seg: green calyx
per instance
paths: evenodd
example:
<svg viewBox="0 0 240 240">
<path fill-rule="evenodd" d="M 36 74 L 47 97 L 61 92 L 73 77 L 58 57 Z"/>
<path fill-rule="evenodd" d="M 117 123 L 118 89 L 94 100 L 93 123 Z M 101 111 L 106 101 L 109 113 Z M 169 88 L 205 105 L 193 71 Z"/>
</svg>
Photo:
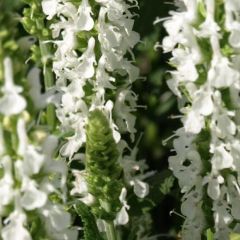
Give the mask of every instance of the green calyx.
<svg viewBox="0 0 240 240">
<path fill-rule="evenodd" d="M 49 40 L 47 39 L 51 36 L 51 32 L 48 26 L 46 26 L 45 21 L 45 16 L 42 12 L 41 4 L 39 1 L 31 0 L 26 1 L 26 0 L 25 1 L 29 6 L 29 8 L 25 8 L 23 13 L 24 15 L 24 17 L 22 19 L 22 23 L 24 27 L 27 32 L 41 40 Z"/>
<path fill-rule="evenodd" d="M 87 180 L 89 191 L 95 198 L 95 202 L 91 208 L 94 215 L 98 218 L 106 220 L 113 220 L 120 209 L 121 205 L 119 198 L 123 184 L 121 179 L 122 169 L 118 162 L 119 152 L 118 154 L 117 145 L 114 140 L 112 130 L 109 125 L 108 121 L 104 114 L 100 110 L 96 110 L 90 113 L 89 120 L 86 131 L 87 135 L 86 148 L 86 164 Z"/>
</svg>

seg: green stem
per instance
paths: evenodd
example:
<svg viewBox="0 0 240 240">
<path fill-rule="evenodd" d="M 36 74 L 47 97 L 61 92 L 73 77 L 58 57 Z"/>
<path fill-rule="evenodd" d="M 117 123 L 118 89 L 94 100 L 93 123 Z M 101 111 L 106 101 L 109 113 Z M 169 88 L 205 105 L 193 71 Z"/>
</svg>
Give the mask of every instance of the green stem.
<svg viewBox="0 0 240 240">
<path fill-rule="evenodd" d="M 107 240 L 118 240 L 117 235 L 117 234 L 113 221 L 105 221 L 105 225 L 106 229 Z"/>
<path fill-rule="evenodd" d="M 51 88 L 54 84 L 53 72 L 52 71 L 51 67 L 48 66 L 48 60 L 51 53 L 48 46 L 44 42 L 40 40 L 39 42 L 40 48 L 41 53 L 42 57 L 43 70 L 44 80 L 45 89 L 46 91 Z M 46 112 L 47 116 L 47 122 L 49 127 L 53 130 L 55 129 L 55 122 L 56 118 L 55 113 L 55 109 L 53 104 L 48 104 Z"/>
</svg>

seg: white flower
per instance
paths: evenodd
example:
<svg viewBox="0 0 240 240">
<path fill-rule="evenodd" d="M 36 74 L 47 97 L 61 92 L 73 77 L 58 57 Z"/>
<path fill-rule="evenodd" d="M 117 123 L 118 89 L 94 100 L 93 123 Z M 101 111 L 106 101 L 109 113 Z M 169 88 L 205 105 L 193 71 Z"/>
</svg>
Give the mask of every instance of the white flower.
<svg viewBox="0 0 240 240">
<path fill-rule="evenodd" d="M 57 9 L 59 1 L 60 0 L 42 0 L 41 5 L 42 3 L 42 7 L 44 14 L 48 16 L 47 19 L 50 20 L 57 14 Z"/>
<path fill-rule="evenodd" d="M 116 224 L 119 225 L 123 225 L 127 224 L 129 220 L 129 216 L 127 212 L 125 207 L 123 206 L 119 212 L 117 213 L 116 220 Z"/>
<path fill-rule="evenodd" d="M 71 193 L 72 195 L 77 194 L 83 194 L 88 193 L 88 190 L 87 183 L 84 177 L 84 171 L 79 171 L 75 170 L 74 169 L 73 174 L 75 177 L 75 181 L 73 182 L 74 186 L 74 187 L 71 191 Z"/>
<path fill-rule="evenodd" d="M 22 187 L 23 194 L 21 197 L 21 205 L 24 209 L 29 210 L 34 210 L 34 209 L 43 207 L 46 204 L 47 200 L 47 194 L 44 192 L 38 189 L 37 188 L 37 183 L 34 181 L 27 178 L 25 178 L 24 180 L 23 178 Z"/>
<path fill-rule="evenodd" d="M 1 235 L 3 239 L 4 240 L 17 240 L 15 239 L 24 240 L 32 240 L 32 238 L 30 235 L 30 234 L 24 226 L 26 223 L 26 217 L 24 213 L 17 211 L 13 212 L 12 212 L 7 220 L 5 220 L 5 222 L 9 222 L 2 228 L 1 233 Z"/>
<path fill-rule="evenodd" d="M 223 184 L 224 182 L 224 178 L 220 175 L 216 175 L 215 177 L 212 173 L 212 175 L 204 177 L 203 182 L 203 184 L 208 183 L 207 190 L 208 195 L 214 200 L 220 199 L 219 198 L 221 194 L 220 184 Z"/>
<path fill-rule="evenodd" d="M 227 115 L 228 114 L 223 114 L 217 117 L 219 118 L 216 119 L 217 123 L 217 130 L 220 138 L 224 138 L 228 136 L 235 135 L 236 131 L 237 130 L 236 125 Z"/>
<path fill-rule="evenodd" d="M 12 174 L 12 165 L 11 158 L 7 155 L 1 158 L 1 168 L 3 169 L 4 173 L 3 177 L 0 180 L 0 196 L 1 200 L 0 205 L 0 215 L 4 208 L 4 207 L 11 203 L 12 200 L 14 196 L 14 182 Z"/>
<path fill-rule="evenodd" d="M 29 176 L 39 173 L 40 170 L 43 165 L 44 161 L 44 157 L 41 153 L 37 152 L 35 147 L 27 143 L 27 136 L 26 132 L 25 123 L 23 119 L 21 118 L 20 117 L 17 123 L 17 130 L 19 139 L 21 139 L 21 143 L 20 141 L 18 152 L 23 156 L 23 168 L 24 174 L 26 174 Z"/>
<path fill-rule="evenodd" d="M 76 134 L 68 138 L 68 142 L 61 148 L 60 153 L 64 156 L 69 156 L 71 159 L 73 156 L 86 140 L 86 137 L 85 132 L 82 131 L 80 131 L 80 133 L 75 133 Z M 83 132 L 83 135 L 80 134 L 82 132 Z"/>
<path fill-rule="evenodd" d="M 200 155 L 197 151 L 193 150 L 186 149 L 185 151 L 187 152 L 185 157 L 183 158 L 177 156 L 179 155 L 169 157 L 169 168 L 173 171 L 174 175 L 178 178 L 180 187 L 182 192 L 186 192 L 190 190 L 197 182 L 202 168 L 201 158 Z"/>
<path fill-rule="evenodd" d="M 121 2 L 101 1 L 100 4 L 99 20 L 97 26 L 101 54 L 98 63 L 96 63 L 95 54 L 95 44 L 96 38 L 92 37 L 88 39 L 88 46 L 79 57 L 79 50 L 76 41 L 76 36 L 83 31 L 91 31 L 94 25 L 90 6 L 88 0 L 83 0 L 76 12 L 75 7 L 64 1 L 57 7 L 59 21 L 51 25 L 53 32 L 53 37 L 60 37 L 55 42 L 57 47 L 53 64 L 53 70 L 57 76 L 57 80 L 56 84 L 61 95 L 61 100 L 57 107 L 57 116 L 60 120 L 62 129 L 66 132 L 74 132 L 74 135 L 70 136 L 67 143 L 61 148 L 61 155 L 72 157 L 81 147 L 86 142 L 85 130 L 85 126 L 87 122 L 88 112 L 96 108 L 104 110 L 109 117 L 110 125 L 114 134 L 114 138 L 118 144 L 121 137 L 120 133 L 128 131 L 131 135 L 133 141 L 136 130 L 135 127 L 135 116 L 131 113 L 135 112 L 137 96 L 130 89 L 129 85 L 139 77 L 139 70 L 133 65 L 131 60 L 127 59 L 124 55 L 139 41 L 139 35 L 132 30 L 134 21 L 131 18 L 131 14 L 128 9 L 130 6 L 126 3 Z M 106 89 L 116 89 L 116 78 L 112 76 L 116 73 L 126 79 L 113 101 L 107 99 Z M 85 88 L 86 84 L 93 95 L 86 97 L 92 100 L 87 105 L 85 100 Z M 114 115 L 116 119 L 113 119 L 112 111 L 114 111 Z M 72 8 L 72 14 L 69 13 Z"/>
<path fill-rule="evenodd" d="M 198 134 L 204 126 L 204 117 L 200 115 L 201 114 L 195 111 L 191 111 L 187 113 L 186 118 L 185 116 L 182 120 L 184 124 L 185 131 L 188 133 Z"/>
<path fill-rule="evenodd" d="M 212 211 L 214 218 L 214 235 L 215 239 L 229 239 L 229 235 L 233 230 L 231 224 L 234 220 L 238 221 L 240 217 L 239 191 L 239 164 L 240 154 L 239 149 L 240 145 L 237 139 L 239 127 L 239 99 L 240 86 L 239 81 L 240 77 L 239 66 L 239 32 L 240 20 L 237 16 L 240 8 L 239 0 L 227 0 L 222 3 L 224 12 L 217 16 L 216 11 L 220 3 L 214 0 L 192 1 L 183 0 L 185 7 L 181 7 L 177 12 L 171 11 L 171 16 L 164 24 L 168 35 L 163 41 L 163 48 L 165 52 L 172 51 L 171 65 L 176 68 L 170 72 L 172 76 L 168 82 L 169 87 L 179 99 L 179 106 L 182 116 L 183 128 L 176 132 L 173 144 L 176 155 L 169 158 L 169 167 L 178 179 L 181 190 L 184 194 L 181 211 L 186 217 L 182 231 L 183 239 L 191 240 L 193 235 L 196 239 L 200 239 L 204 228 L 204 217 L 202 203 L 202 192 L 206 190 L 213 206 Z M 208 42 L 211 49 L 205 48 L 201 42 Z M 231 54 L 226 53 L 227 47 L 231 50 Z M 224 39 L 226 31 L 228 38 Z M 226 25 L 222 29 L 222 23 Z M 200 20 L 199 16 L 205 19 Z M 209 50 L 209 54 L 204 51 Z M 201 223 L 197 221 L 201 218 Z"/>
<path fill-rule="evenodd" d="M 120 201 L 123 205 L 121 209 L 117 215 L 115 221 L 116 224 L 119 225 L 124 225 L 128 223 L 129 219 L 129 218 L 128 214 L 126 210 L 130 208 L 130 206 L 128 205 L 126 200 L 127 192 L 126 188 L 122 188 L 121 195 L 120 193 L 119 199 Z"/>
<path fill-rule="evenodd" d="M 233 175 L 230 175 L 227 180 L 228 182 L 228 191 L 230 202 L 232 207 L 231 209 L 231 213 L 234 218 L 238 220 L 240 219 L 240 204 L 239 200 L 240 194 L 240 190 L 239 183 L 238 183 Z"/>
<path fill-rule="evenodd" d="M 43 215 L 46 219 L 46 227 L 48 227 L 51 232 L 51 228 L 58 232 L 63 231 L 63 230 L 68 228 L 71 224 L 71 219 L 70 214 L 65 211 L 63 207 L 63 206 L 55 204 L 56 205 L 47 205 L 42 209 L 42 213 Z"/>
<path fill-rule="evenodd" d="M 121 130 L 126 128 L 125 127 L 125 125 L 127 129 L 131 134 L 132 140 L 134 140 L 134 133 L 136 132 L 135 125 L 136 118 L 132 113 L 134 110 L 135 112 L 137 96 L 136 97 L 135 93 L 127 89 L 119 92 L 116 100 L 115 105 L 114 111 L 117 115 L 118 116 L 117 123 Z"/>
<path fill-rule="evenodd" d="M 183 203 L 181 207 L 181 211 L 187 218 L 192 220 L 196 217 L 197 209 L 198 206 L 196 205 L 200 205 L 200 201 L 201 197 L 198 192 L 194 191 L 191 191 L 189 194 L 185 195 L 186 199 Z"/>
<path fill-rule="evenodd" d="M 89 31 L 93 28 L 94 24 L 93 18 L 91 16 L 91 8 L 89 4 L 88 0 L 83 0 L 78 10 L 79 17 L 77 19 L 77 30 L 80 31 Z"/>
<path fill-rule="evenodd" d="M 35 108 L 40 109 L 45 107 L 48 102 L 50 102 L 51 99 L 53 94 L 53 90 L 45 92 L 46 93 L 41 93 L 41 89 L 40 74 L 41 70 L 39 68 L 33 67 L 29 72 L 27 77 L 30 87 L 29 95 L 30 95 L 34 104 Z"/>
<path fill-rule="evenodd" d="M 192 106 L 193 110 L 200 113 L 200 114 L 204 116 L 208 116 L 208 115 L 212 114 L 214 107 L 213 101 L 212 99 L 211 92 L 205 91 L 200 91 L 202 92 L 197 92 Z"/>
<path fill-rule="evenodd" d="M 186 10 L 185 15 L 186 20 L 192 23 L 194 23 L 197 19 L 198 1 L 196 0 L 191 1 L 183 0 L 183 1 L 185 4 L 187 12 Z"/>
<path fill-rule="evenodd" d="M 146 197 L 149 193 L 149 185 L 146 183 L 136 178 L 137 179 L 135 179 L 129 183 L 134 186 L 133 191 L 134 189 L 134 192 L 136 195 L 137 196 L 140 198 L 142 198 Z"/>
<path fill-rule="evenodd" d="M 208 73 L 208 80 L 212 85 L 213 86 L 217 88 L 228 87 L 235 83 L 235 82 L 239 81 L 240 77 L 239 72 L 230 67 L 230 63 L 228 59 L 224 57 L 220 56 L 214 56 L 213 60 L 212 61 L 212 65 Z"/>
<path fill-rule="evenodd" d="M 229 224 L 231 224 L 233 220 L 233 218 L 230 213 L 229 211 L 230 209 L 226 200 L 226 187 L 222 187 L 221 196 L 219 200 L 213 202 L 213 207 L 214 215 L 215 227 L 216 231 L 215 236 L 219 239 L 228 239 L 229 237 L 230 232 L 232 232 L 233 231 L 229 228 Z"/>
<path fill-rule="evenodd" d="M 95 64 L 96 64 L 94 49 L 95 45 L 95 39 L 92 37 L 91 37 L 88 42 L 88 47 L 84 53 L 79 59 L 79 64 L 76 68 L 76 72 L 84 79 L 92 78 L 95 72 L 94 65 Z"/>
<path fill-rule="evenodd" d="M 179 81 L 191 81 L 193 82 L 197 80 L 199 76 L 195 65 L 193 62 L 193 58 L 192 60 L 189 55 L 189 59 L 188 59 L 184 62 L 179 65 L 177 69 L 178 70 L 177 75 Z"/>
<path fill-rule="evenodd" d="M 215 172 L 228 168 L 234 168 L 233 162 L 233 158 L 231 154 L 227 151 L 224 145 L 223 144 L 219 146 L 217 146 L 214 150 L 214 154 L 211 161 L 212 161 L 212 171 Z"/>
<path fill-rule="evenodd" d="M 7 116 L 21 113 L 25 108 L 26 106 L 26 100 L 18 93 L 22 92 L 22 87 L 15 85 L 13 81 L 13 75 L 12 64 L 11 59 L 7 57 L 7 58 L 4 59 L 4 81 L 5 79 L 4 85 L 2 89 L 3 95 L 0 99 L 0 113 L 1 113 Z"/>
<path fill-rule="evenodd" d="M 86 180 L 84 176 L 84 171 L 80 171 L 74 170 L 73 173 L 74 177 L 75 175 L 75 180 L 73 183 L 74 187 L 71 191 L 70 194 L 73 195 L 77 195 L 79 196 L 81 201 L 87 205 L 89 205 L 89 206 L 93 204 L 95 200 L 94 196 L 88 192 L 88 188 Z"/>
</svg>

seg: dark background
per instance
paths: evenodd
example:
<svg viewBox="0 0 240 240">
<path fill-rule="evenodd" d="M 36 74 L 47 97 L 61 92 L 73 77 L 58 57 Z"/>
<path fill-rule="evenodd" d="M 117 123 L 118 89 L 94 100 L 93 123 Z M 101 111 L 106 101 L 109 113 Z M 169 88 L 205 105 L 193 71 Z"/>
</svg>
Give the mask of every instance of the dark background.
<svg viewBox="0 0 240 240">
<path fill-rule="evenodd" d="M 157 16 L 161 18 L 169 16 L 169 11 L 174 9 L 174 5 L 170 3 L 173 0 L 139 0 L 140 11 L 138 9 L 139 17 L 136 19 L 135 30 L 140 33 L 142 41 L 136 48 L 135 51 L 138 66 L 140 67 L 141 75 L 146 77 L 146 80 L 138 80 L 134 85 L 134 90 L 139 96 L 139 105 L 147 107 L 138 109 L 137 129 L 143 134 L 139 149 L 139 159 L 145 159 L 149 165 L 151 170 L 158 170 L 157 176 L 149 180 L 152 185 L 150 196 L 152 196 L 155 202 L 154 207 L 150 210 L 153 220 L 153 225 L 152 234 L 163 234 L 157 239 L 177 239 L 178 232 L 181 226 L 183 219 L 175 214 L 169 214 L 173 209 L 180 214 L 179 198 L 180 199 L 177 182 L 172 179 L 172 175 L 168 168 L 168 158 L 171 154 L 172 140 L 163 145 L 163 141 L 173 135 L 174 131 L 180 127 L 179 119 L 172 119 L 171 116 L 178 115 L 176 98 L 169 89 L 166 83 L 168 76 L 167 71 L 171 69 L 168 63 L 171 54 L 164 54 L 160 48 L 154 51 L 154 46 L 157 42 L 161 42 L 166 33 L 161 23 L 152 25 Z M 173 180 L 173 184 L 169 186 L 165 194 L 159 193 L 159 185 L 163 184 L 169 177 Z"/>
</svg>

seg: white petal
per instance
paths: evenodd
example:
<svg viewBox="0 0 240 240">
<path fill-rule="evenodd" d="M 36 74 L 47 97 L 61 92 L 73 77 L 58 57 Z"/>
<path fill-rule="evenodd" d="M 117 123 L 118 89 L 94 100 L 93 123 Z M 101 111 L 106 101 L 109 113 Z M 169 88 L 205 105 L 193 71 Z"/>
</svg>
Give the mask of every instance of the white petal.
<svg viewBox="0 0 240 240">
<path fill-rule="evenodd" d="M 78 31 L 89 31 L 93 28 L 94 24 L 93 18 L 91 16 L 91 8 L 88 2 L 88 0 L 83 0 L 81 6 L 80 5 L 78 12 L 79 10 L 79 16 L 77 20 L 77 27 Z"/>
<path fill-rule="evenodd" d="M 216 147 L 212 160 L 212 167 L 213 171 L 216 171 L 228 168 L 233 168 L 233 158 L 230 153 L 226 151 L 226 150 L 223 145 Z"/>
<path fill-rule="evenodd" d="M 83 54 L 80 59 L 80 63 L 77 67 L 77 71 L 78 71 L 82 79 L 83 78 L 89 78 L 93 77 L 93 76 L 95 72 L 94 65 L 96 60 L 95 59 L 95 54 L 94 50 L 95 44 L 95 39 L 92 37 L 91 37 L 88 42 L 88 47 L 86 51 Z"/>
<path fill-rule="evenodd" d="M 188 61 L 183 64 L 181 64 L 178 68 L 178 72 L 180 80 L 185 81 L 189 81 L 193 82 L 197 80 L 198 78 L 198 73 L 196 67 L 193 63 L 192 60 L 190 61 Z"/>
<path fill-rule="evenodd" d="M 228 59 L 223 57 L 215 57 L 217 58 L 213 59 L 212 67 L 209 71 L 208 78 L 208 80 L 212 85 L 213 86 L 217 88 L 228 87 L 230 86 L 234 83 L 239 81 L 239 74 L 237 71 L 230 67 L 230 63 Z"/>
<path fill-rule="evenodd" d="M 80 148 L 84 141 L 85 137 L 85 135 L 79 138 L 76 136 L 74 136 L 68 139 L 68 142 L 64 144 L 60 150 L 61 155 L 65 156 L 69 156 L 71 159 L 72 157 L 73 156 L 75 152 L 77 152 L 79 148 Z"/>
<path fill-rule="evenodd" d="M 211 94 L 207 92 L 200 92 L 196 97 L 196 98 L 193 103 L 193 109 L 201 114 L 205 116 L 212 114 L 214 107 L 213 102 L 211 96 Z"/>
<path fill-rule="evenodd" d="M 120 211 L 117 215 L 116 220 L 116 224 L 119 225 L 124 225 L 128 223 L 129 219 L 129 217 L 125 207 L 123 206 Z"/>
<path fill-rule="evenodd" d="M 229 42 L 232 47 L 236 48 L 240 48 L 240 33 L 239 29 L 237 30 L 233 30 L 230 35 L 229 38 Z"/>
<path fill-rule="evenodd" d="M 223 114 L 219 116 L 217 120 L 217 127 L 218 127 L 220 131 L 221 137 L 225 137 L 230 135 L 234 135 L 236 132 L 236 128 L 237 128 L 235 124 L 226 114 Z"/>
<path fill-rule="evenodd" d="M 29 94 L 33 102 L 35 107 L 38 109 L 44 108 L 47 103 L 47 100 L 48 102 L 50 98 L 50 94 L 48 93 L 43 93 L 42 95 L 41 90 L 40 75 L 41 71 L 39 68 L 35 67 L 33 67 L 29 72 L 27 76 L 27 80 L 28 80 L 30 87 Z"/>
<path fill-rule="evenodd" d="M 143 198 L 147 196 L 149 192 L 149 185 L 146 183 L 137 179 L 135 179 L 134 182 L 134 192 L 139 198 Z"/>
<path fill-rule="evenodd" d="M 48 16 L 47 19 L 50 20 L 54 17 L 53 16 L 57 14 L 57 10 L 58 2 L 57 0 L 43 0 L 41 4 L 42 4 L 42 7 L 44 14 Z"/>
<path fill-rule="evenodd" d="M 21 205 L 27 210 L 33 210 L 37 208 L 40 208 L 44 206 L 47 200 L 47 194 L 39 190 L 32 186 L 31 185 L 30 189 L 26 189 L 21 199 Z"/>
<path fill-rule="evenodd" d="M 168 86 L 173 93 L 180 98 L 181 97 L 181 93 L 178 88 L 178 80 L 174 78 L 169 80 L 168 79 L 167 84 Z"/>
<path fill-rule="evenodd" d="M 42 147 L 43 149 L 44 154 L 48 156 L 52 156 L 52 155 L 54 152 L 58 144 L 58 139 L 57 137 L 53 135 L 49 135 L 44 142 Z"/>
<path fill-rule="evenodd" d="M 0 97 L 0 113 L 1 113 L 7 116 L 18 114 L 22 112 L 25 109 L 26 105 L 26 100 L 21 96 L 13 92 L 14 93 L 9 93 L 5 94 L 1 99 Z"/>
<path fill-rule="evenodd" d="M 18 212 L 14 212 L 10 215 L 9 219 L 11 221 L 6 226 L 2 228 L 1 233 L 3 240 L 32 240 L 32 239 L 29 232 L 23 227 L 26 217 L 22 213 Z"/>
<path fill-rule="evenodd" d="M 22 112 L 25 108 L 27 104 L 26 105 L 26 100 L 21 96 L 18 93 L 22 91 L 22 87 L 21 87 L 14 85 L 13 78 L 13 70 L 12 63 L 10 58 L 5 58 L 4 61 L 4 85 L 2 89 L 3 93 L 3 97 L 1 98 L 0 99 L 0 113 L 1 113 L 8 116 L 18 114 Z"/>
<path fill-rule="evenodd" d="M 183 215 L 190 219 L 192 219 L 195 215 L 196 210 L 196 206 L 192 198 L 193 197 L 191 197 L 187 198 L 182 204 L 181 207 L 181 211 Z"/>
<path fill-rule="evenodd" d="M 22 140 L 20 142 L 19 140 L 18 150 L 18 154 L 22 156 L 24 155 L 27 147 L 28 142 L 26 130 L 25 122 L 23 118 L 19 118 L 17 124 L 17 130 L 18 138 Z"/>
<path fill-rule="evenodd" d="M 68 228 L 71 224 L 71 218 L 69 213 L 64 210 L 62 206 L 58 205 L 53 205 L 55 206 L 48 206 L 47 209 L 43 210 L 43 214 L 46 218 L 46 219 L 49 223 L 51 227 L 60 232 L 61 231 Z"/>
<path fill-rule="evenodd" d="M 95 202 L 95 199 L 93 195 L 89 193 L 88 192 L 85 196 L 80 198 L 81 201 L 87 205 L 90 206 Z"/>
<path fill-rule="evenodd" d="M 14 196 L 15 192 L 13 188 L 14 188 L 14 180 L 12 174 L 12 161 L 9 156 L 3 156 L 1 160 L 1 166 L 4 171 L 4 175 L 2 179 L 0 181 L 0 197 L 1 201 L 0 210 L 1 211 L 4 206 L 9 204 Z"/>
<path fill-rule="evenodd" d="M 183 118 L 184 128 L 185 129 L 187 133 L 191 133 L 196 134 L 200 133 L 200 132 L 204 125 L 204 119 L 201 115 L 196 112 L 192 111 L 190 111 L 187 115 L 187 116 Z"/>
<path fill-rule="evenodd" d="M 30 175 L 39 173 L 40 170 L 43 165 L 44 161 L 44 156 L 36 151 L 36 149 L 31 145 L 29 145 L 26 150 L 25 154 L 24 155 L 24 171 L 27 175 L 31 176 Z"/>
<path fill-rule="evenodd" d="M 119 199 L 121 203 L 125 203 L 126 202 L 127 190 L 125 187 L 123 189 L 122 187 L 121 193 L 119 197 Z"/>
<path fill-rule="evenodd" d="M 208 184 L 207 191 L 208 195 L 214 200 L 217 200 L 220 196 L 221 192 L 220 190 L 220 186 L 218 180 L 215 178 L 214 178 L 210 180 Z"/>
</svg>

